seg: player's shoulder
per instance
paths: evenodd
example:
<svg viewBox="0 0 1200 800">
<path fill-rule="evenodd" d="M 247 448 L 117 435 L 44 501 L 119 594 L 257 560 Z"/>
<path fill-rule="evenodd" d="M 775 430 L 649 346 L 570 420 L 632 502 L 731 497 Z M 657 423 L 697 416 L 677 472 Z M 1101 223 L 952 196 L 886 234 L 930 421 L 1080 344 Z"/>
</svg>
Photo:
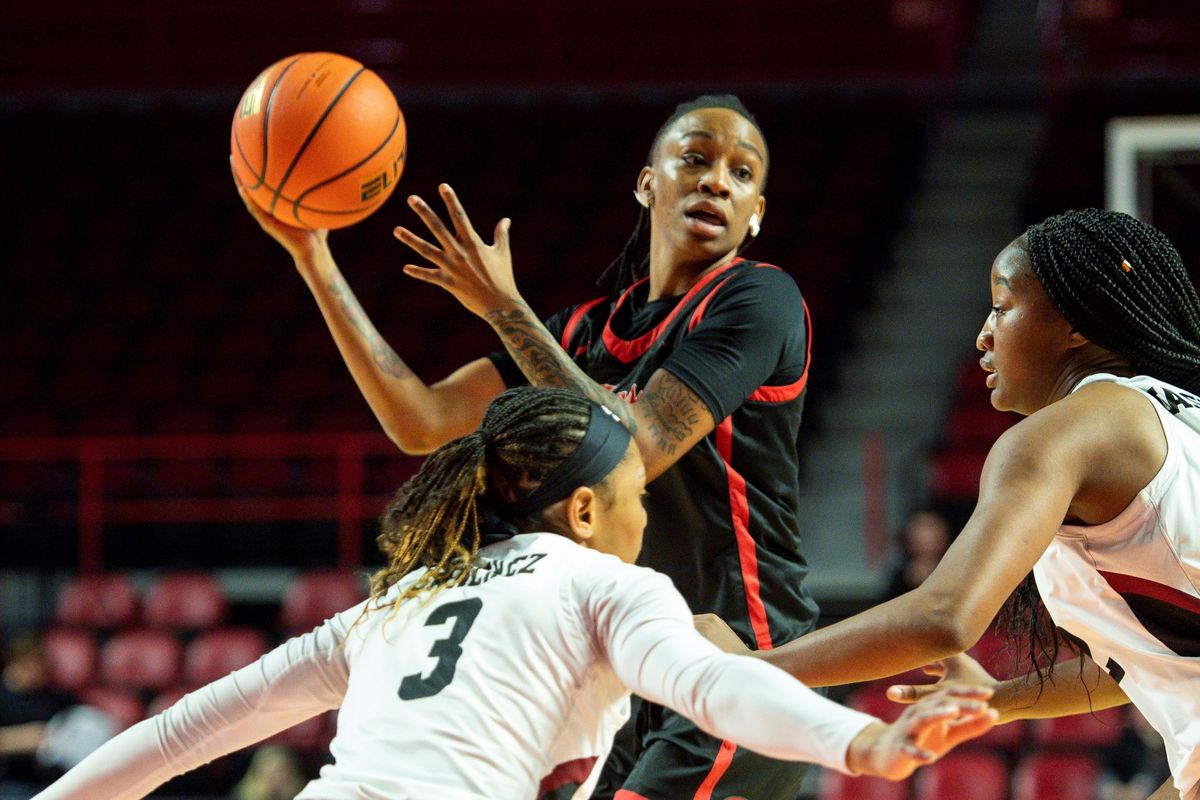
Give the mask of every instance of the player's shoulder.
<svg viewBox="0 0 1200 800">
<path fill-rule="evenodd" d="M 792 275 L 773 263 L 761 261 L 742 260 L 731 270 L 727 279 L 723 281 L 722 290 L 736 289 L 742 292 L 751 292 L 757 295 L 761 294 L 764 298 L 800 302 L 801 291 Z"/>
</svg>

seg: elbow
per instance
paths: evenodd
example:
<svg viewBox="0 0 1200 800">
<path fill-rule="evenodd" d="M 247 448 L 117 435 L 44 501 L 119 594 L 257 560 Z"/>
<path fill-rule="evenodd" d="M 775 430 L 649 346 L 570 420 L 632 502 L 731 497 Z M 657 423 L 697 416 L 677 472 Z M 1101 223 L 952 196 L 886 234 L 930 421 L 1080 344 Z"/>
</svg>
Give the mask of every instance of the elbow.
<svg viewBox="0 0 1200 800">
<path fill-rule="evenodd" d="M 969 605 L 960 598 L 948 596 L 935 596 L 928 602 L 924 616 L 931 649 L 937 651 L 940 657 L 948 657 L 965 651 L 976 644 L 986 631 L 990 618 L 984 619 L 978 614 L 972 613 Z"/>
<path fill-rule="evenodd" d="M 407 426 L 384 423 L 383 427 L 386 434 L 402 453 L 411 456 L 421 456 L 426 455 L 436 449 L 436 445 L 432 445 L 427 441 L 428 437 L 421 436 L 419 431 L 415 431 Z"/>
</svg>

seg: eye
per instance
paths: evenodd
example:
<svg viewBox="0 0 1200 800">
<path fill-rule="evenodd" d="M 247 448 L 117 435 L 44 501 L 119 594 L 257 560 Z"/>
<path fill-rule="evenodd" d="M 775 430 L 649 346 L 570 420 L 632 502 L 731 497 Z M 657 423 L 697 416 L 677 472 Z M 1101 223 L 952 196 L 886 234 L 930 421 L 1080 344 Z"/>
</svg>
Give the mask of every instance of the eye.
<svg viewBox="0 0 1200 800">
<path fill-rule="evenodd" d="M 734 173 L 738 179 L 745 181 L 750 181 L 753 177 L 753 171 L 748 167 L 742 166 L 734 169 Z"/>
<path fill-rule="evenodd" d="M 703 156 L 698 153 L 692 152 L 685 152 L 680 159 L 690 166 L 698 166 L 703 165 L 705 161 Z"/>
<path fill-rule="evenodd" d="M 994 316 L 998 316 L 1004 313 L 1004 309 L 998 305 L 991 305 L 991 314 Z"/>
</svg>

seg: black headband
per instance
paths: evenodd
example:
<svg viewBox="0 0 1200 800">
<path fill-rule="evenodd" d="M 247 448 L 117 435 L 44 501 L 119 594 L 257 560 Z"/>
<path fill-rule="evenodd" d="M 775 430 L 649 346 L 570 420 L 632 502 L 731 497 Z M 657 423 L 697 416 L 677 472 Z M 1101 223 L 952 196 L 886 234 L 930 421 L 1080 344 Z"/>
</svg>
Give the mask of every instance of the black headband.
<svg viewBox="0 0 1200 800">
<path fill-rule="evenodd" d="M 626 454 L 631 436 L 615 414 L 605 406 L 592 403 L 589 423 L 583 438 L 573 452 L 533 491 L 510 504 L 505 509 L 510 515 L 519 516 L 541 509 L 567 497 L 579 486 L 591 486 L 599 482 L 611 472 Z"/>
</svg>

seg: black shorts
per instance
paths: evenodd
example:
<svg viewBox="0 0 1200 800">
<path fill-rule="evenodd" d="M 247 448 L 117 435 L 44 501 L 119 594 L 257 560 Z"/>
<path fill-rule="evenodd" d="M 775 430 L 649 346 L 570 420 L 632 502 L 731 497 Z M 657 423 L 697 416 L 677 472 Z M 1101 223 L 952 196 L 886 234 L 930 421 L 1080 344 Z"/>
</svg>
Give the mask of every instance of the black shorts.
<svg viewBox="0 0 1200 800">
<path fill-rule="evenodd" d="M 594 795 L 595 800 L 792 800 L 799 798 L 801 784 L 810 764 L 770 759 L 703 733 L 689 719 L 660 706 L 646 702 L 634 696 L 630 720 L 618 733 Z"/>
</svg>

